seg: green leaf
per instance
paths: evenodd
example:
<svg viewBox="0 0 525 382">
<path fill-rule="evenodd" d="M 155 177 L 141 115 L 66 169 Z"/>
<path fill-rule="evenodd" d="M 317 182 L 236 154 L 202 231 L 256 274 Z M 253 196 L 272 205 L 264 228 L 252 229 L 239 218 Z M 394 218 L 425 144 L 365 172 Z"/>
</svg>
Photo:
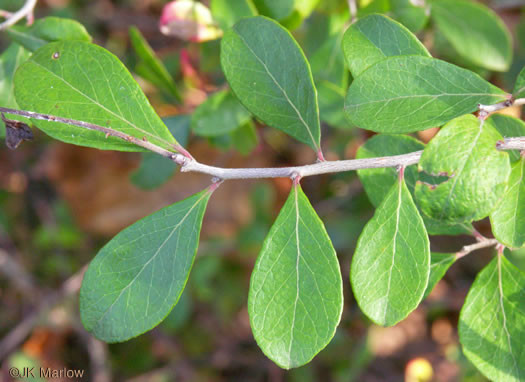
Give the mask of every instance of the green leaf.
<svg viewBox="0 0 525 382">
<path fill-rule="evenodd" d="M 525 67 L 523 68 L 522 68 L 516 80 L 516 82 L 513 91 L 513 97 L 516 99 L 525 97 Z"/>
<path fill-rule="evenodd" d="M 520 160 L 512 164 L 508 185 L 499 202 L 490 217 L 493 232 L 498 241 L 508 247 L 513 248 L 519 248 L 525 245 L 525 206 L 523 202 L 525 199 L 525 185 L 524 174 L 525 158 L 521 158 Z"/>
<path fill-rule="evenodd" d="M 424 46 L 406 27 L 384 15 L 374 14 L 357 21 L 350 26 L 346 31 L 344 35 L 342 44 L 344 53 L 348 67 L 354 78 L 376 63 L 383 60 L 388 57 L 407 55 L 418 55 L 430 57 L 430 55 Z"/>
<path fill-rule="evenodd" d="M 487 69 L 499 71 L 508 71 L 512 60 L 512 50 L 511 35 L 498 15 L 484 5 L 470 1 L 460 0 L 434 0 L 431 5 L 431 17 L 440 31 L 450 43 L 461 57 L 474 64 Z"/>
<path fill-rule="evenodd" d="M 103 247 L 91 263 L 84 277 L 80 293 L 80 311 L 83 326 L 96 337 L 107 342 L 121 342 L 144 333 L 159 324 L 172 309 L 177 302 L 186 284 L 196 253 L 203 216 L 212 190 L 207 189 L 161 210 L 135 223 L 122 231 Z"/>
<path fill-rule="evenodd" d="M 371 158 L 385 156 L 391 156 L 405 154 L 424 149 L 424 144 L 412 137 L 403 135 L 382 134 L 378 134 L 369 139 L 358 149 L 356 158 Z M 369 199 L 374 206 L 378 207 L 393 185 L 398 179 L 398 171 L 394 168 L 359 169 L 357 172 Z M 451 235 L 468 234 L 472 232 L 472 226 L 469 224 L 460 224 L 452 225 L 434 220 L 429 217 L 421 214 L 428 234 L 433 235 Z M 416 166 L 408 166 L 405 170 L 404 177 L 408 188 L 412 196 L 414 196 L 415 185 L 419 175 Z"/>
<path fill-rule="evenodd" d="M 327 123 L 334 127 L 341 128 L 347 128 L 351 127 L 344 114 L 344 104 L 345 90 L 341 87 L 331 82 L 324 80 L 320 80 L 317 85 L 319 100 L 320 117 L 322 121 Z"/>
<path fill-rule="evenodd" d="M 75 40 L 87 42 L 91 42 L 92 38 L 83 25 L 74 20 L 56 17 L 48 17 L 36 20 L 30 27 L 16 25 L 6 30 L 10 38 L 32 52 L 50 42 L 69 40 Z"/>
<path fill-rule="evenodd" d="M 239 151 L 243 155 L 248 155 L 254 150 L 257 145 L 258 141 L 256 130 L 253 121 L 249 120 L 249 121 L 235 130 L 231 133 L 232 137 L 232 142 L 237 151 Z"/>
<path fill-rule="evenodd" d="M 472 72 L 433 58 L 417 56 L 401 56 L 388 58 L 375 64 L 355 79 L 349 89 L 345 104 L 346 115 L 356 126 L 373 131 L 396 133 L 413 132 L 441 125 L 456 117 L 477 110 L 479 104 L 493 104 L 507 99 L 505 93 Z"/>
<path fill-rule="evenodd" d="M 155 144 L 172 151 L 177 143 L 158 115 L 154 111 L 141 89 L 117 57 L 99 46 L 79 41 L 64 41 L 48 44 L 37 50 L 30 59 L 20 66 L 15 75 L 15 94 L 18 105 L 24 109 L 92 123 L 111 128 L 141 139 L 146 139 Z M 105 137 L 104 133 L 54 122 L 34 121 L 37 127 L 56 139 L 73 144 L 109 150 L 134 151 L 145 151 L 142 148 L 114 137 Z"/>
<path fill-rule="evenodd" d="M 391 4 L 391 11 L 392 17 L 408 28 L 411 32 L 416 33 L 423 29 L 427 23 L 429 17 L 429 13 L 424 4 L 423 6 L 415 5 L 409 0 L 390 0 Z"/>
<path fill-rule="evenodd" d="M 17 44 L 11 44 L 0 56 L 0 106 L 8 108 L 18 108 L 14 95 L 13 80 L 15 72 L 21 63 L 29 59 L 30 53 L 22 47 Z M 0 118 L 0 137 L 5 137 L 5 127 L 3 122 Z M 25 120 L 22 118 L 18 118 L 15 116 L 9 116 L 10 119 Z"/>
<path fill-rule="evenodd" d="M 247 123 L 251 119 L 251 114 L 244 108 L 233 94 L 228 90 L 223 90 L 215 93 L 195 109 L 194 113 L 192 114 L 191 125 L 192 130 L 197 134 L 203 136 L 217 136 L 226 134 L 233 131 L 243 124 Z"/>
<path fill-rule="evenodd" d="M 281 367 L 288 369 L 306 364 L 331 341 L 340 320 L 343 304 L 342 281 L 339 265 L 334 248 L 327 234 L 324 226 L 299 185 L 293 187 L 287 200 L 264 242 L 251 277 L 248 308 L 252 330 L 257 343 L 266 355 Z"/>
<path fill-rule="evenodd" d="M 456 257 L 456 253 L 442 253 L 432 252 L 431 254 L 430 275 L 429 280 L 423 299 L 425 299 L 432 291 L 437 284 L 443 277 L 452 264 L 454 264 Z"/>
<path fill-rule="evenodd" d="M 291 15 L 293 11 L 294 7 L 294 0 L 253 0 L 253 2 L 259 11 L 261 15 L 267 16 L 271 18 L 279 21 L 284 19 Z"/>
<path fill-rule="evenodd" d="M 359 19 L 365 18 L 367 16 L 372 14 L 387 13 L 390 9 L 390 0 L 367 0 L 367 1 L 359 5 L 363 5 L 358 8 L 357 17 Z"/>
<path fill-rule="evenodd" d="M 225 30 L 231 27 L 242 18 L 257 15 L 257 10 L 251 0 L 237 0 L 233 1 L 229 0 L 211 0 L 210 5 L 210 9 L 213 17 L 224 31 Z"/>
<path fill-rule="evenodd" d="M 371 158 L 385 156 L 391 156 L 405 154 L 416 151 L 423 150 L 425 146 L 422 142 L 412 137 L 403 135 L 379 134 L 367 140 L 358 150 L 356 154 L 357 159 Z M 395 168 L 389 167 L 387 168 L 364 169 L 357 171 L 359 177 L 370 201 L 377 208 L 391 189 L 394 184 L 398 182 L 398 172 Z M 416 166 L 409 166 L 405 169 L 404 176 L 406 184 L 411 194 L 413 194 L 418 175 Z"/>
<path fill-rule="evenodd" d="M 428 283 L 430 268 L 430 252 L 429 241 L 423 221 L 413 201 L 403 178 L 392 186 L 375 213 L 373 218 L 366 225 L 358 240 L 351 267 L 350 276 L 354 295 L 361 309 L 371 320 L 380 325 L 391 326 L 402 320 L 420 304 Z"/>
<path fill-rule="evenodd" d="M 341 47 L 341 43 L 343 36 L 342 32 L 329 37 L 310 58 L 310 63 L 314 79 L 316 83 L 322 80 L 326 80 L 331 82 L 346 89 L 348 78 L 348 72 L 345 66 L 344 57 Z"/>
<path fill-rule="evenodd" d="M 317 98 L 310 68 L 302 51 L 289 32 L 274 21 L 263 17 L 254 17 L 241 20 L 231 29 L 225 33 L 221 43 L 221 64 L 227 79 L 234 92 L 246 108 L 268 125 L 278 128 L 302 142 L 306 143 L 316 151 L 320 150 L 320 128 Z"/>
<path fill-rule="evenodd" d="M 429 175 L 429 179 L 416 183 L 416 197 L 421 210 L 430 217 L 443 221 L 459 223 L 482 219 L 491 213 L 506 187 L 506 183 L 510 173 L 509 155 L 496 149 L 496 143 L 502 138 L 489 119 L 482 124 L 474 115 L 465 115 L 447 123 L 426 147 L 419 163 L 419 170 Z M 430 179 L 437 179 L 436 183 L 432 184 Z"/>
<path fill-rule="evenodd" d="M 502 255 L 498 255 L 479 273 L 470 290 L 460 314 L 460 319 L 458 327 L 460 341 L 465 355 L 485 376 L 496 382 L 514 382 L 523 381 L 525 377 L 525 324 L 525 309 L 523 303 L 525 299 L 525 275 L 513 265 Z"/>
<path fill-rule="evenodd" d="M 172 160 L 151 152 L 141 153 L 142 156 L 139 168 L 130 174 L 130 179 L 133 184 L 142 189 L 149 190 L 154 189 L 160 186 L 173 176 L 178 166 Z M 190 115 L 176 115 L 171 117 L 163 118 L 163 121 L 178 142 L 184 146 L 188 140 L 190 125 Z"/>
<path fill-rule="evenodd" d="M 166 68 L 157 56 L 151 47 L 142 35 L 138 28 L 133 26 L 129 30 L 130 39 L 133 47 L 140 61 L 136 69 L 137 73 L 147 80 L 151 82 L 156 86 L 173 96 L 176 100 L 181 101 L 181 96 L 172 77 Z"/>
<path fill-rule="evenodd" d="M 513 137 L 521 137 L 525 136 L 525 122 L 517 118 L 506 115 L 496 113 L 491 115 L 488 119 L 492 122 L 493 125 L 504 138 Z M 509 155 L 511 162 L 513 162 L 520 159 L 520 150 L 505 150 Z"/>
</svg>

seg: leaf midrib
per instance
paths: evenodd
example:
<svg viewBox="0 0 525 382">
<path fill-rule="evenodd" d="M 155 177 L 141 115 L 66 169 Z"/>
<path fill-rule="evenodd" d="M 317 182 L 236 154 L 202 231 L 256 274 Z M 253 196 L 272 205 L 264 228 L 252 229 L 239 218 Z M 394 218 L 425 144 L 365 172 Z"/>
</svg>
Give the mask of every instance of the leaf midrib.
<svg viewBox="0 0 525 382">
<path fill-rule="evenodd" d="M 127 124 L 138 131 L 151 137 L 165 144 L 169 147 L 173 146 L 173 142 L 169 142 L 160 137 L 140 128 L 130 121 L 126 119 L 122 116 L 112 111 L 82 92 L 67 81 L 36 61 L 30 61 L 34 64 L 40 67 L 45 70 L 68 86 L 79 94 L 87 99 L 95 105 L 99 106 L 101 108 L 105 111 Z"/>
<path fill-rule="evenodd" d="M 305 127 L 315 148 L 319 150 L 319 145 L 314 138 L 309 126 L 303 118 L 301 114 L 295 105 L 291 100 L 286 92 L 281 86 L 270 71 L 266 64 L 261 60 L 255 52 L 248 44 L 241 34 L 236 33 L 242 42 L 264 68 L 268 75 L 283 94 L 288 103 L 289 103 L 296 113 L 298 117 L 301 122 Z"/>
<path fill-rule="evenodd" d="M 175 232 L 186 219 L 197 205 L 202 201 L 202 199 L 209 194 L 205 191 L 202 196 L 195 202 L 184 216 L 176 225 L 169 234 L 164 241 L 159 247 L 151 258 L 145 263 L 137 274 L 130 282 L 127 286 L 123 288 L 115 300 L 106 310 L 100 318 L 96 321 L 92 327 L 93 329 L 99 325 L 99 324 L 112 309 L 117 302 L 122 297 L 123 293 L 131 287 L 140 275 L 153 260 L 157 257 L 161 250 Z"/>
</svg>

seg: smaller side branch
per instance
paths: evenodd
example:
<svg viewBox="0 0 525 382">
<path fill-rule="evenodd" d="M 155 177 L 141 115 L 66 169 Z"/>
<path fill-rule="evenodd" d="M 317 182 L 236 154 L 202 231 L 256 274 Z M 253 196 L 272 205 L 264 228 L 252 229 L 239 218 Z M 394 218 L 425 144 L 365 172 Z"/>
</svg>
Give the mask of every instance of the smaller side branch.
<svg viewBox="0 0 525 382">
<path fill-rule="evenodd" d="M 456 253 L 456 259 L 462 258 L 463 257 L 476 250 L 489 247 L 498 245 L 500 243 L 495 239 L 485 239 L 473 244 L 468 245 L 464 246 L 461 250 Z"/>
<path fill-rule="evenodd" d="M 525 104 L 525 98 L 514 99 L 509 95 L 508 99 L 502 102 L 490 105 L 486 105 L 480 104 L 478 106 L 479 114 L 480 118 L 485 119 L 491 114 L 497 111 L 514 106 L 519 106 Z"/>
<path fill-rule="evenodd" d="M 29 22 L 31 23 L 33 18 L 32 14 L 38 0 L 26 0 L 25 5 L 17 11 L 9 15 L 9 16 L 5 21 L 0 24 L 0 30 L 4 30 L 13 25 L 25 17 L 27 17 Z"/>
</svg>

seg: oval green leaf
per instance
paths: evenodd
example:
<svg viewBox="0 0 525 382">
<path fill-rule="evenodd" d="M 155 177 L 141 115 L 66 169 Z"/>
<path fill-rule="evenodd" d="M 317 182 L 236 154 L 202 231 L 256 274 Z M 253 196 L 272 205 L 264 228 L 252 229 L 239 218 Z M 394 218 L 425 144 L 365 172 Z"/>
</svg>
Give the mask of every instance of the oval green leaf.
<svg viewBox="0 0 525 382">
<path fill-rule="evenodd" d="M 158 115 L 154 111 L 141 89 L 121 62 L 112 54 L 99 46 L 79 41 L 65 41 L 48 44 L 37 50 L 15 73 L 15 94 L 18 105 L 24 109 L 92 123 L 111 128 L 141 139 L 146 139 L 159 146 L 172 151 L 177 143 Z M 142 148 L 114 137 L 105 137 L 104 133 L 54 122 L 34 121 L 36 126 L 52 137 L 68 143 L 108 150 L 133 151 L 145 151 Z"/>
<path fill-rule="evenodd" d="M 247 123 L 251 118 L 251 114 L 245 109 L 235 96 L 228 90 L 223 90 L 213 94 L 200 105 L 197 107 L 192 115 L 191 123 L 191 127 L 195 134 L 203 136 L 217 136 L 229 133 L 237 129 L 242 125 Z"/>
<path fill-rule="evenodd" d="M 371 320 L 380 325 L 389 326 L 394 325 L 403 319 L 418 306 L 422 299 L 428 283 L 430 268 L 430 250 L 428 236 L 422 219 L 414 203 L 403 178 L 392 186 L 372 218 L 365 227 L 358 240 L 351 267 L 350 276 L 354 295 L 361 309 Z"/>
<path fill-rule="evenodd" d="M 301 366 L 307 363 L 328 344 L 334 335 L 341 316 L 343 301 L 341 273 L 335 251 L 324 226 L 299 185 L 293 187 L 287 200 L 264 242 L 251 277 L 248 307 L 253 334 L 259 346 L 268 357 L 281 367 L 288 369 Z"/>
<path fill-rule="evenodd" d="M 513 265 L 502 255 L 498 255 L 479 273 L 468 294 L 461 312 L 458 326 L 460 343 L 467 358 L 486 376 L 494 382 L 516 382 L 523 381 L 525 377 L 525 313 L 524 303 L 525 299 L 525 275 Z"/>
<path fill-rule="evenodd" d="M 80 311 L 83 326 L 96 337 L 107 342 L 121 342 L 144 333 L 159 324 L 172 309 L 177 302 L 185 286 L 196 254 L 202 221 L 211 190 L 207 189 L 165 208 L 137 222 L 120 232 L 107 244 L 101 250 L 90 264 L 84 277 L 80 293 Z"/>
<path fill-rule="evenodd" d="M 424 46 L 406 27 L 384 15 L 374 14 L 357 21 L 350 26 L 346 31 L 344 35 L 342 45 L 344 54 L 348 67 L 354 78 L 358 76 L 368 68 L 378 62 L 388 57 L 394 56 L 411 55 L 418 55 L 430 57 L 430 55 Z"/>
<path fill-rule="evenodd" d="M 440 31 L 454 48 L 459 55 L 467 61 L 486 69 L 500 71 L 508 71 L 512 60 L 512 45 L 510 33 L 501 19 L 492 10 L 481 4 L 475 2 L 462 0 L 438 0 L 431 3 L 431 17 Z"/>
<path fill-rule="evenodd" d="M 348 118 L 356 125 L 362 128 L 378 132 L 399 133 L 407 133 L 442 125 L 454 118 L 477 110 L 479 104 L 491 104 L 506 100 L 506 94 L 474 73 L 443 61 L 427 57 L 417 56 L 399 56 L 385 59 L 372 66 L 355 79 L 349 89 L 345 103 L 345 111 Z"/>
<path fill-rule="evenodd" d="M 416 33 L 420 31 L 427 24 L 429 17 L 428 6 L 424 3 L 420 5 L 414 5 L 411 0 L 391 0 L 391 13 L 392 17 L 408 28 L 411 32 Z"/>
<path fill-rule="evenodd" d="M 320 148 L 320 127 L 317 97 L 310 68 L 301 49 L 289 32 L 273 20 L 258 16 L 241 20 L 231 29 L 226 32 L 221 43 L 221 64 L 226 77 L 233 91 L 244 106 L 265 123 L 281 130 L 313 148 L 317 152 Z"/>
<path fill-rule="evenodd" d="M 525 181 L 524 176 L 525 158 L 521 158 L 520 160 L 512 164 L 508 185 L 497 206 L 490 216 L 493 233 L 499 242 L 510 248 L 519 248 L 525 245 Z"/>
<path fill-rule="evenodd" d="M 435 219 L 452 223 L 469 222 L 482 219 L 490 214 L 504 191 L 510 172 L 510 165 L 508 154 L 496 149 L 496 143 L 503 138 L 493 126 L 489 119 L 483 123 L 472 115 L 465 115 L 446 124 L 426 147 L 419 163 L 419 170 L 426 175 L 424 181 L 416 183 L 416 197 L 422 212 Z"/>
<path fill-rule="evenodd" d="M 78 22 L 74 20 L 56 17 L 48 17 L 36 20 L 30 27 L 17 25 L 7 29 L 7 33 L 10 38 L 32 52 L 50 42 L 69 40 L 75 40 L 87 42 L 91 42 L 92 38 L 86 30 L 84 26 Z"/>
</svg>

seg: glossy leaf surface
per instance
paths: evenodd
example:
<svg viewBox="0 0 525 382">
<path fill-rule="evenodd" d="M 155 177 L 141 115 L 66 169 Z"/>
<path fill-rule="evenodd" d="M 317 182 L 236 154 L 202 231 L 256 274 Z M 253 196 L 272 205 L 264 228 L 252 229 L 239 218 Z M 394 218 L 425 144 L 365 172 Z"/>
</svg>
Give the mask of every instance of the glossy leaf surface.
<svg viewBox="0 0 525 382">
<path fill-rule="evenodd" d="M 300 186 L 294 186 L 287 200 L 264 242 L 252 274 L 248 304 L 251 325 L 254 336 L 259 346 L 268 357 L 280 366 L 287 369 L 300 366 L 308 362 L 322 349 L 327 345 L 334 335 L 341 316 L 343 301 L 341 273 L 335 251 L 323 225 Z"/>
<path fill-rule="evenodd" d="M 368 68 L 378 62 L 388 57 L 406 55 L 419 55 L 431 57 L 427 50 L 419 40 L 406 27 L 384 15 L 374 14 L 357 21 L 350 26 L 346 31 L 343 38 L 342 46 L 347 64 L 353 76 L 357 77 Z"/>
<path fill-rule="evenodd" d="M 484 5 L 475 2 L 463 0 L 436 0 L 431 3 L 431 17 L 441 32 L 454 48 L 458 54 L 468 61 L 483 68 L 499 71 L 506 71 L 510 66 L 512 58 L 512 52 L 511 35 L 498 15 Z"/>
<path fill-rule="evenodd" d="M 460 341 L 465 355 L 485 376 L 496 382 L 514 382 L 523 381 L 525 374 L 525 365 L 523 361 L 525 357 L 525 309 L 523 303 L 525 299 L 525 275 L 513 265 L 502 255 L 497 255 L 478 275 L 471 288 L 461 311 L 458 328 Z"/>
<path fill-rule="evenodd" d="M 7 29 L 7 33 L 10 38 L 32 52 L 50 42 L 69 40 L 74 40 L 87 42 L 91 42 L 91 37 L 88 33 L 83 25 L 74 20 L 56 17 L 47 17 L 36 20 L 30 27 L 17 25 Z"/>
<path fill-rule="evenodd" d="M 391 326 L 402 320 L 419 305 L 427 286 L 430 269 L 430 252 L 429 241 L 423 221 L 413 201 L 405 182 L 402 178 L 392 186 L 380 205 L 376 210 L 374 216 L 366 225 L 359 238 L 352 262 L 350 276 L 354 295 L 361 309 L 371 320 L 380 325 Z"/>
<path fill-rule="evenodd" d="M 433 218 L 444 221 L 458 223 L 479 220 L 489 215 L 495 207 L 505 189 L 510 170 L 508 154 L 496 149 L 496 143 L 503 138 L 488 119 L 483 125 L 474 115 L 465 115 L 454 120 L 445 125 L 426 147 L 419 163 L 419 170 L 430 176 L 424 182 L 419 182 L 416 186 L 416 195 L 419 205 L 424 213 Z"/>
<path fill-rule="evenodd" d="M 375 64 L 355 79 L 349 89 L 345 103 L 345 111 L 348 118 L 356 125 L 362 128 L 378 132 L 400 133 L 413 132 L 441 125 L 456 117 L 477 110 L 478 104 L 492 104 L 505 100 L 505 93 L 474 73 L 443 61 L 427 57 L 415 56 L 400 56 L 386 59 Z"/>
<path fill-rule="evenodd" d="M 490 216 L 493 234 L 497 238 L 499 242 L 510 248 L 519 248 L 525 245 L 525 181 L 524 177 L 525 165 L 525 157 L 512 164 L 507 188 L 503 193 L 496 207 Z"/>
<path fill-rule="evenodd" d="M 317 98 L 310 68 L 302 51 L 289 32 L 274 21 L 263 17 L 254 17 L 241 20 L 231 29 L 226 32 L 221 43 L 221 62 L 223 70 L 232 89 L 243 105 L 250 111 L 268 125 L 278 128 L 297 139 L 307 144 L 317 151 L 320 146 L 320 128 Z"/>
<path fill-rule="evenodd" d="M 174 151 L 173 145 L 176 141 L 154 110 L 138 85 L 117 57 L 100 47 L 92 44 L 78 41 L 65 41 L 45 45 L 34 53 L 28 61 L 21 65 L 15 76 L 15 94 L 17 103 L 24 109 L 92 123 L 111 128 L 141 139 L 145 139 L 166 149 Z M 104 133 L 83 128 L 46 121 L 33 122 L 47 134 L 59 140 L 69 143 L 109 150 L 134 151 L 143 151 L 142 148 L 114 137 L 105 137 Z"/>
<path fill-rule="evenodd" d="M 141 334 L 159 324 L 166 316 L 177 302 L 186 284 L 196 253 L 203 216 L 211 191 L 205 190 L 167 207 L 135 223 L 122 231 L 103 247 L 91 263 L 84 277 L 80 293 L 80 309 L 83 326 L 98 338 L 107 342 L 121 342 Z"/>
</svg>

